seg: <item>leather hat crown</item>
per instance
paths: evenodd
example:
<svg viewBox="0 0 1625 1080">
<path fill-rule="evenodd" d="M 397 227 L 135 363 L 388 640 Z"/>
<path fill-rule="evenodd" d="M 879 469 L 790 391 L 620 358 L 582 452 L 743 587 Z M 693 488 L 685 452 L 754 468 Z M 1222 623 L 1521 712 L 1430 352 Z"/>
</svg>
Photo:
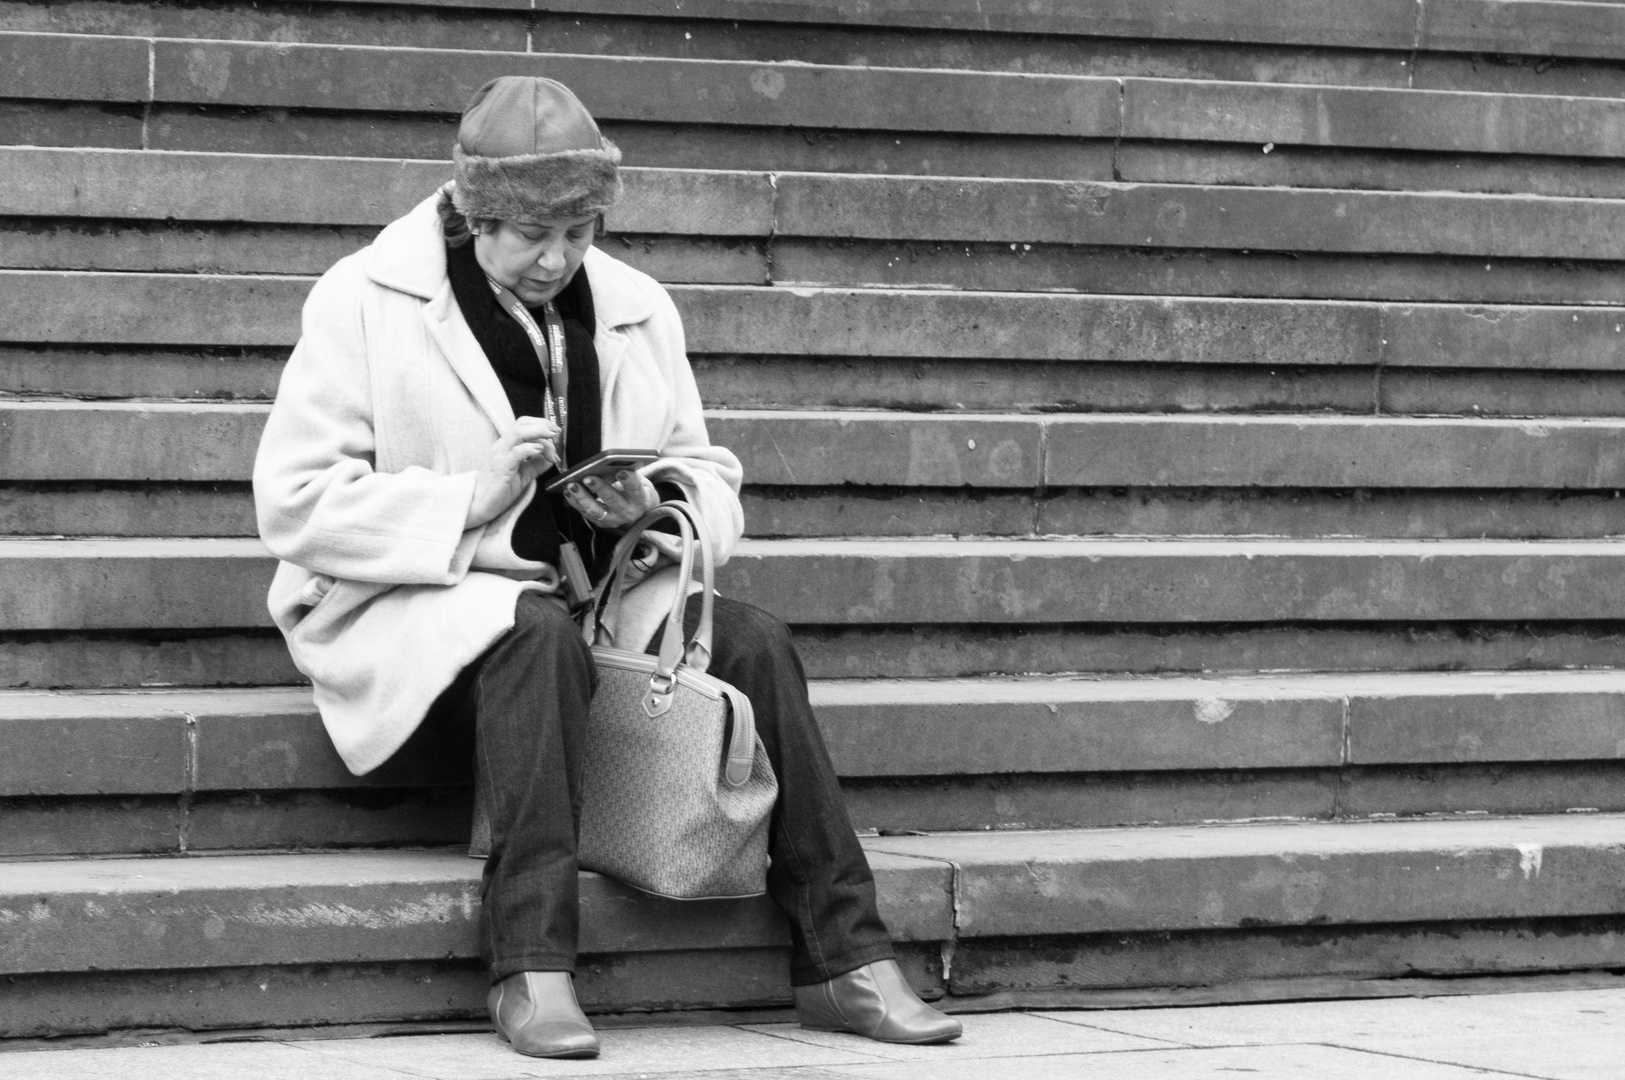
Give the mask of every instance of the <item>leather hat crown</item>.
<svg viewBox="0 0 1625 1080">
<path fill-rule="evenodd" d="M 538 77 L 505 76 L 486 83 L 475 94 L 463 114 L 453 155 L 455 186 L 452 195 L 455 206 L 467 218 L 493 220 L 554 220 L 581 217 L 607 210 L 620 195 L 620 150 L 601 134 L 589 112 L 569 89 L 557 81 Z"/>
</svg>

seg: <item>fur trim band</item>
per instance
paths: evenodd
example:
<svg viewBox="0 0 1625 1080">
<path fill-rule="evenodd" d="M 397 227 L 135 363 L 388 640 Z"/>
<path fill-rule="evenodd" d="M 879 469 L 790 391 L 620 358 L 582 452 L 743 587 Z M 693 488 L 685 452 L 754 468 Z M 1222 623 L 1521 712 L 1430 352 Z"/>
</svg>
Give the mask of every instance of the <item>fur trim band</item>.
<svg viewBox="0 0 1625 1080">
<path fill-rule="evenodd" d="M 454 147 L 454 205 L 467 218 L 492 220 L 554 220 L 585 216 L 605 211 L 618 199 L 622 186 L 617 172 L 622 153 L 606 138 L 602 150 L 576 150 L 499 158 L 468 155 L 460 145 Z"/>
</svg>

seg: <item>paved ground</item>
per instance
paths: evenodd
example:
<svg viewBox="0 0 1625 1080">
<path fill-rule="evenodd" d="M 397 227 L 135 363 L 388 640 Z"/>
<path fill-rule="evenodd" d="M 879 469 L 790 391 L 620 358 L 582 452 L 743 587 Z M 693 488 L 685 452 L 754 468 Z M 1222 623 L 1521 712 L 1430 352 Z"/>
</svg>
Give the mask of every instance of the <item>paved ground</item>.
<svg viewBox="0 0 1625 1080">
<path fill-rule="evenodd" d="M 1473 996 L 1133 1010 L 1007 1013 L 965 1016 L 966 1036 L 952 1047 L 897 1049 L 850 1037 L 804 1032 L 792 1024 L 625 1028 L 604 1031 L 604 1056 L 591 1062 L 547 1062 L 521 1058 L 488 1034 L 424 1035 L 381 1038 L 0 1052 L 0 1080 L 198 1080 L 242 1077 L 251 1080 L 479 1080 L 563 1076 L 705 1080 L 950 1080 L 1017 1077 L 1021 1080 L 1092 1077 L 1120 1080 L 1346 1080 L 1454 1080 L 1490 1076 L 1538 1077 L 1547 1080 L 1625 1080 L 1625 990 L 1579 990 Z"/>
</svg>

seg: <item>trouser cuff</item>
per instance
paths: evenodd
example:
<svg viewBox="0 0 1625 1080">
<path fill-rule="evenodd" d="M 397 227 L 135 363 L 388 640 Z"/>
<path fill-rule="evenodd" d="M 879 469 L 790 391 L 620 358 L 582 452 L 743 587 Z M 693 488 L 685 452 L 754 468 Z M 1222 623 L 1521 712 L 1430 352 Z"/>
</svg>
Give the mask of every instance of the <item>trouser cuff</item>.
<svg viewBox="0 0 1625 1080">
<path fill-rule="evenodd" d="M 895 951 L 890 941 L 850 951 L 827 959 L 822 965 L 809 962 L 792 962 L 790 984 L 794 987 L 813 985 L 827 981 L 876 961 L 896 958 Z"/>
<path fill-rule="evenodd" d="M 574 974 L 576 969 L 576 958 L 550 954 L 538 954 L 497 961 L 493 961 L 490 966 L 491 981 L 493 984 L 511 975 L 529 971 L 560 971 Z"/>
</svg>

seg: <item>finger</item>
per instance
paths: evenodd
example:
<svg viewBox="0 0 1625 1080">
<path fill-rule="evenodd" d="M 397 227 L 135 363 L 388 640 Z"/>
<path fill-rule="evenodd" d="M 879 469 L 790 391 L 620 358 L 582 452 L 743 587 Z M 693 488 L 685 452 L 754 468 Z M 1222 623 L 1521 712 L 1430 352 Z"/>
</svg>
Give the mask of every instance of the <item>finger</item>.
<svg viewBox="0 0 1625 1080">
<path fill-rule="evenodd" d="M 558 425 L 543 418 L 528 416 L 518 418 L 513 426 L 501 434 L 496 445 L 505 448 L 525 443 L 540 443 L 555 440 L 559 434 Z"/>
<path fill-rule="evenodd" d="M 589 520 L 595 520 L 601 504 L 588 493 L 577 483 L 573 483 L 567 486 L 565 494 L 568 502 L 581 514 Z"/>
<path fill-rule="evenodd" d="M 561 430 L 558 424 L 553 421 L 541 417 L 531 416 L 524 416 L 517 419 L 513 430 L 519 433 L 527 440 L 553 439 L 557 438 Z"/>
<path fill-rule="evenodd" d="M 622 514 L 626 513 L 630 505 L 626 496 L 610 484 L 595 477 L 587 477 L 585 482 L 595 496 L 613 513 Z"/>
</svg>

